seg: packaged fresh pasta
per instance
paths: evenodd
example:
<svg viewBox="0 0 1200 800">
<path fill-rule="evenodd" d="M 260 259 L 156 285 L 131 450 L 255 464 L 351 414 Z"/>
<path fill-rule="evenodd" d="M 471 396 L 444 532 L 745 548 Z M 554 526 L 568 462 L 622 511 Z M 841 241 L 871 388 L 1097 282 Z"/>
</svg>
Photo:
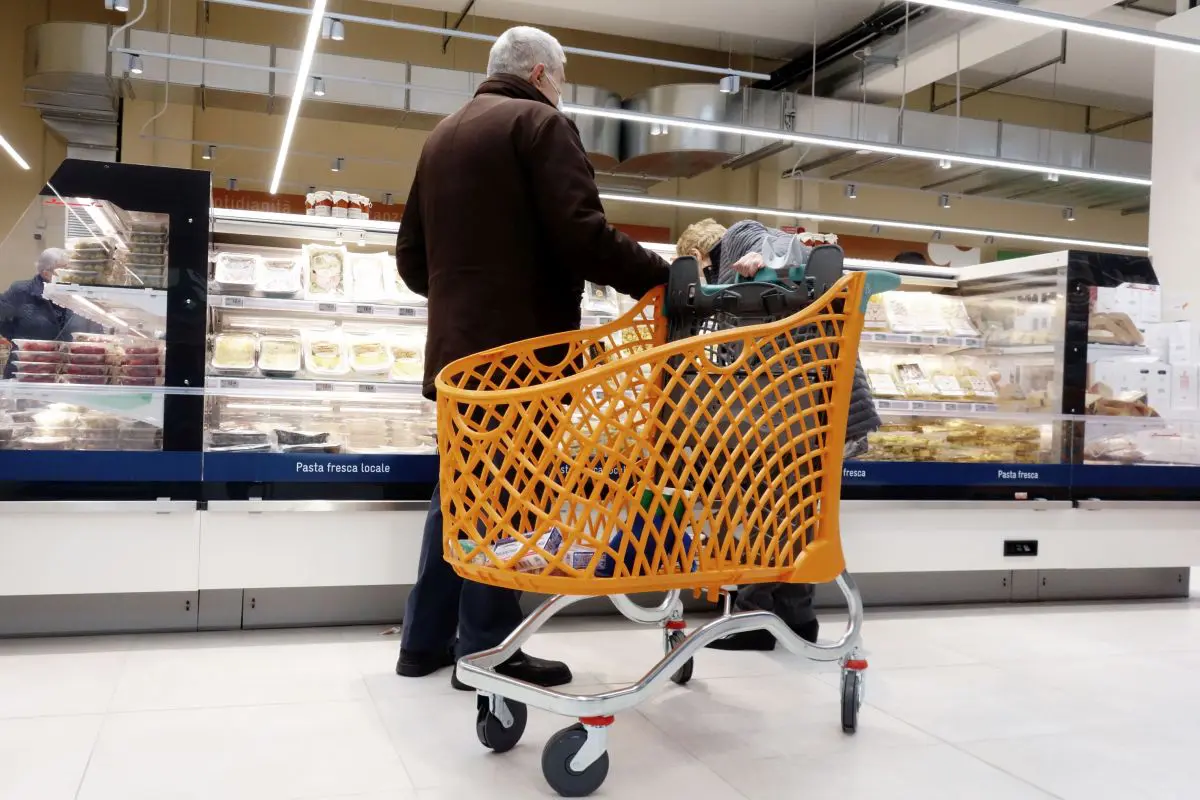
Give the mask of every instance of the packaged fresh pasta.
<svg viewBox="0 0 1200 800">
<path fill-rule="evenodd" d="M 306 244 L 304 248 L 305 270 L 305 294 L 308 299 L 326 299 L 350 297 L 349 286 L 349 272 L 347 268 L 347 249 L 343 246 L 332 246 L 312 244 Z"/>
<path fill-rule="evenodd" d="M 387 273 L 396 271 L 394 258 L 385 252 L 378 253 L 352 253 L 347 256 L 354 298 L 361 302 L 375 303 L 387 299 L 387 285 L 384 277 L 390 277 Z"/>
<path fill-rule="evenodd" d="M 896 381 L 890 360 L 886 356 L 872 355 L 864 355 L 861 360 L 873 396 L 884 399 L 901 397 L 905 394 Z"/>
<path fill-rule="evenodd" d="M 393 334 L 390 344 L 393 360 L 390 376 L 392 380 L 407 381 L 418 381 L 423 379 L 424 371 L 424 361 L 425 337 L 419 333 Z"/>
<path fill-rule="evenodd" d="M 305 369 L 312 375 L 318 377 L 340 377 L 346 375 L 349 369 L 344 338 L 338 331 L 316 331 L 307 333 L 303 336 Z"/>
<path fill-rule="evenodd" d="M 864 324 L 864 329 L 869 331 L 886 332 L 889 328 L 888 322 L 883 299 L 881 295 L 875 295 L 869 298 L 865 313 Z"/>
<path fill-rule="evenodd" d="M 353 371 L 362 374 L 375 375 L 386 374 L 391 370 L 393 361 L 392 352 L 388 344 L 382 336 L 374 334 L 346 334 L 346 341 L 350 365 Z"/>
<path fill-rule="evenodd" d="M 297 258 L 268 258 L 263 260 L 259 273 L 257 285 L 258 291 L 265 295 L 277 297 L 292 297 L 298 294 L 303 288 L 302 275 L 304 271 L 304 266 Z"/>
<path fill-rule="evenodd" d="M 919 359 L 915 358 L 898 359 L 893 367 L 893 372 L 900 387 L 906 397 L 913 399 L 930 399 L 936 396 L 937 392 L 924 370 Z"/>
<path fill-rule="evenodd" d="M 256 340 L 253 335 L 239 334 L 223 334 L 214 337 L 211 365 L 216 371 L 231 372 L 244 372 L 253 370 L 255 364 L 256 346 Z"/>
<path fill-rule="evenodd" d="M 253 254 L 221 252 L 217 254 L 214 275 L 215 280 L 223 292 L 232 292 L 243 293 L 253 290 L 258 281 L 261 258 Z"/>
<path fill-rule="evenodd" d="M 292 377 L 301 369 L 303 346 L 301 338 L 297 335 L 270 335 L 261 337 L 259 344 L 258 367 L 263 374 L 272 377 Z"/>
</svg>

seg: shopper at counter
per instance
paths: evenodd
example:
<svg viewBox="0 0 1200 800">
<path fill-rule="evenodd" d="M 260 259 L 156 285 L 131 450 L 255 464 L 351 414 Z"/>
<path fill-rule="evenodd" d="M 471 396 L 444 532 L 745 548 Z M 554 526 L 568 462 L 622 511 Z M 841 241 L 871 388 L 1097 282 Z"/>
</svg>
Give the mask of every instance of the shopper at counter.
<svg viewBox="0 0 1200 800">
<path fill-rule="evenodd" d="M 732 283 L 738 275 L 751 277 L 769 264 L 788 267 L 801 265 L 786 262 L 796 257 L 795 236 L 763 225 L 753 220 L 739 222 L 728 229 L 709 218 L 687 228 L 677 242 L 678 255 L 695 257 L 709 283 Z M 743 587 L 737 592 L 736 607 L 740 610 L 766 610 L 777 614 L 798 635 L 808 641 L 816 642 L 820 624 L 813 608 L 814 586 L 806 584 L 768 583 Z M 866 453 L 868 434 L 878 429 L 881 422 L 874 405 L 866 375 L 859 364 L 856 369 L 846 436 L 845 459 Z M 731 635 L 710 644 L 713 648 L 731 650 L 773 650 L 776 639 L 766 630 L 757 630 Z"/>
<path fill-rule="evenodd" d="M 424 144 L 397 240 L 397 265 L 405 284 L 428 299 L 429 322 L 424 383 L 425 396 L 434 397 L 434 378 L 444 366 L 461 357 L 520 340 L 578 328 L 585 280 L 637 297 L 668 280 L 667 264 L 607 224 L 591 166 L 574 123 L 561 113 L 566 57 L 557 39 L 538 29 L 518 26 L 502 33 L 490 52 L 487 79 L 464 108 L 440 122 Z M 497 646 L 523 619 L 517 592 L 463 581 L 442 559 L 442 513 L 440 491 L 435 488 L 425 528 L 417 580 L 407 604 L 397 673 L 411 678 L 427 675 L 462 656 Z M 518 654 L 496 672 L 545 686 L 561 685 L 573 679 L 567 665 Z"/>
<path fill-rule="evenodd" d="M 69 340 L 73 333 L 97 329 L 94 325 L 46 299 L 43 295 L 44 286 L 52 281 L 56 271 L 67 266 L 69 259 L 66 250 L 51 247 L 42 252 L 36 262 L 36 274 L 32 279 L 15 281 L 0 297 L 0 338 L 11 339 Z M 13 377 L 13 363 L 20 358 L 16 342 L 4 371 L 4 378 Z"/>
</svg>

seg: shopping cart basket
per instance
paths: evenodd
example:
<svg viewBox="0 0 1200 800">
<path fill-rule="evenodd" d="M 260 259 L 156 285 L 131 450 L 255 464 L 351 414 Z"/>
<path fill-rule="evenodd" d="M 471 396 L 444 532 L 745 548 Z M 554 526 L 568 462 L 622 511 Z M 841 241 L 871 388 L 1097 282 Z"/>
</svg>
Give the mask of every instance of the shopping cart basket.
<svg viewBox="0 0 1200 800">
<path fill-rule="evenodd" d="M 669 286 L 651 293 L 623 318 L 602 327 L 538 338 L 461 359 L 445 368 L 437 379 L 445 558 L 461 576 L 481 583 L 553 595 L 497 648 L 460 659 L 456 676 L 478 690 L 477 732 L 482 743 L 498 753 L 514 748 L 524 731 L 528 704 L 580 720 L 547 742 L 541 762 L 547 782 L 563 796 L 588 796 L 608 775 L 607 732 L 615 713 L 632 707 L 670 680 L 682 684 L 691 679 L 694 655 L 709 643 L 730 634 L 763 628 L 794 653 L 842 665 L 842 729 L 853 733 L 862 699 L 861 598 L 845 568 L 838 529 L 843 443 L 868 283 L 892 278 L 882 273 L 842 275 L 842 253 L 836 246 L 815 248 L 805 271 L 780 281 L 770 272 L 731 286 L 702 286 L 694 259 L 675 261 Z M 637 684 L 587 697 L 546 689 L 495 673 L 550 617 L 587 596 L 605 595 L 634 622 L 663 626 L 666 654 Z M 740 583 L 836 581 L 847 597 L 850 621 L 846 632 L 834 643 L 807 643 L 771 612 L 731 612 L 728 591 Z M 725 595 L 725 614 L 687 635 L 679 594 L 683 588 Z M 644 609 L 624 594 L 666 590 L 662 604 Z"/>
</svg>

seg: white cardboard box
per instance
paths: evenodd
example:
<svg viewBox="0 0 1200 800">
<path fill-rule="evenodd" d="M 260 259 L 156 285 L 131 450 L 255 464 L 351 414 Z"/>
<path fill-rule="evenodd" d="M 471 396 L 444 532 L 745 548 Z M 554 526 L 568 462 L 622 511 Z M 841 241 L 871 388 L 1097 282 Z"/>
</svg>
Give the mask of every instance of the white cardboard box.
<svg viewBox="0 0 1200 800">
<path fill-rule="evenodd" d="M 1172 363 L 1171 368 L 1171 402 L 1170 407 L 1172 411 L 1193 411 L 1200 410 L 1200 392 L 1197 385 L 1200 380 L 1200 367 L 1194 363 Z"/>
<path fill-rule="evenodd" d="M 1140 390 L 1146 394 L 1147 404 L 1161 413 L 1169 409 L 1172 401 L 1171 395 L 1172 379 L 1170 365 L 1154 359 L 1130 359 L 1122 363 L 1122 368 L 1125 374 L 1123 383 L 1127 384 L 1126 388 Z"/>
<path fill-rule="evenodd" d="M 1115 287 L 1096 287 L 1095 312 L 1114 312 L 1127 314 L 1136 326 L 1162 322 L 1162 300 L 1160 287 L 1154 285 L 1125 283 Z"/>
</svg>

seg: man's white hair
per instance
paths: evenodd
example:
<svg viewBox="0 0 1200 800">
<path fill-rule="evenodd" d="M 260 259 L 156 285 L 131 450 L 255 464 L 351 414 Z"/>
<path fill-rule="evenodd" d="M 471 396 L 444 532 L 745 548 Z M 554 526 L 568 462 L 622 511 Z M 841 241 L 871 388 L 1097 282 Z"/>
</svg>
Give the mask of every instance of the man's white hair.
<svg viewBox="0 0 1200 800">
<path fill-rule="evenodd" d="M 553 77 L 561 80 L 564 74 L 566 56 L 560 43 L 551 35 L 537 28 L 525 26 L 517 26 L 507 30 L 499 37 L 491 48 L 487 71 L 489 78 L 503 73 L 527 79 L 538 64 L 543 64 Z"/>
<path fill-rule="evenodd" d="M 58 248 L 48 248 L 39 255 L 36 266 L 38 275 L 67 265 L 69 261 L 69 255 L 65 250 Z"/>
</svg>

